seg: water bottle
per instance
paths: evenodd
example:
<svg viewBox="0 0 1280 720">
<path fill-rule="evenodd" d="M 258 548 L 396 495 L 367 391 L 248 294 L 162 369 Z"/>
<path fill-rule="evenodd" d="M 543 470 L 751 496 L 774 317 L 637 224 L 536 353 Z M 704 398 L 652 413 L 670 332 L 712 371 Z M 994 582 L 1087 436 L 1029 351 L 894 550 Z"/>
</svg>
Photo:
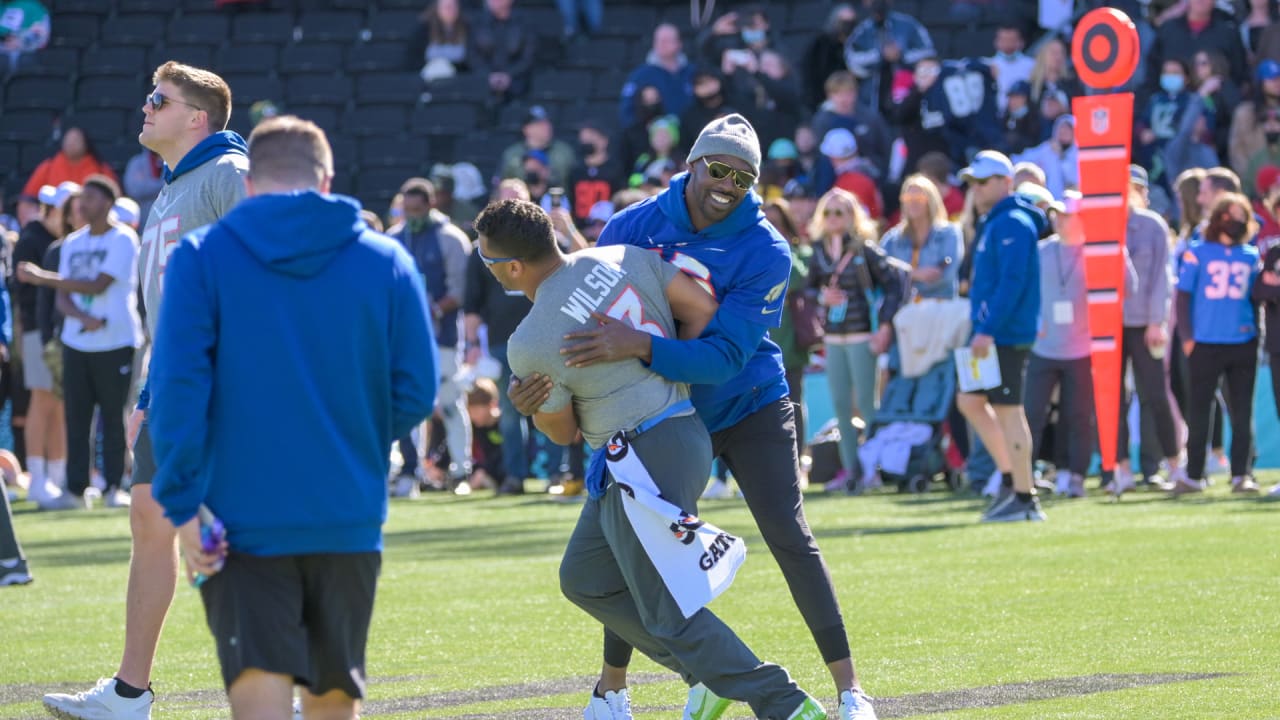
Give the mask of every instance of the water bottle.
<svg viewBox="0 0 1280 720">
<path fill-rule="evenodd" d="M 225 539 L 225 528 L 222 522 L 205 506 L 201 505 L 198 511 L 200 526 L 202 551 L 206 553 L 216 553 Z M 199 588 L 208 578 L 202 574 L 196 574 L 192 582 L 193 587 Z M 226 558 L 221 556 L 216 567 L 220 570 Z"/>
<path fill-rule="evenodd" d="M 843 322 L 846 316 L 848 301 L 846 300 L 829 308 L 827 318 L 829 323 L 834 324 L 838 324 Z"/>
</svg>

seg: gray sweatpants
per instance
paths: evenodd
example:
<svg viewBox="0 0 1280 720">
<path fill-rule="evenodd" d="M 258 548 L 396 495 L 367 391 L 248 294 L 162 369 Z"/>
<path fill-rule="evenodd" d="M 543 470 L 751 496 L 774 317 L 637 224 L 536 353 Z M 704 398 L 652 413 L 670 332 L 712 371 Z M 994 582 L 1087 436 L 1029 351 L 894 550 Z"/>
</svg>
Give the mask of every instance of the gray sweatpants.
<svg viewBox="0 0 1280 720">
<path fill-rule="evenodd" d="M 786 719 L 806 698 L 782 667 L 761 661 L 713 612 L 704 608 L 686 620 L 636 537 L 623 507 L 619 489 L 612 485 L 603 499 L 587 501 L 569 541 L 560 569 L 561 590 L 568 599 L 655 661 L 681 674 L 687 683 L 701 682 L 721 697 L 747 702 L 759 718 Z M 687 511 L 696 513 L 696 504 L 710 474 L 711 444 L 707 431 L 695 415 L 667 420 L 632 441 L 632 448 L 641 459 L 665 499 Z"/>
</svg>

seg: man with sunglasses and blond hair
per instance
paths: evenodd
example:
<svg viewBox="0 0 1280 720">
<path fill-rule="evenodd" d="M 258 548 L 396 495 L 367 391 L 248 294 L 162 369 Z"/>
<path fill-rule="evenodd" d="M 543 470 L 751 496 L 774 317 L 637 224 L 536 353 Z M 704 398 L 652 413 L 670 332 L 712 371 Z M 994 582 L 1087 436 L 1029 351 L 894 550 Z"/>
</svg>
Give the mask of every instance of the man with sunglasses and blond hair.
<svg viewBox="0 0 1280 720">
<path fill-rule="evenodd" d="M 159 319 L 163 277 L 168 256 L 183 235 L 220 219 L 243 198 L 249 165 L 246 142 L 237 134 L 226 130 L 233 100 L 227 83 L 213 72 L 170 61 L 158 67 L 153 76 L 154 91 L 145 98 L 140 143 L 164 159 L 164 186 L 151 209 L 141 236 L 139 268 L 148 332 L 153 338 Z M 46 694 L 45 707 L 56 717 L 86 720 L 140 720 L 150 718 L 154 694 L 150 687 L 152 668 L 161 630 L 175 591 L 178 568 L 176 531 L 150 492 L 156 468 L 145 420 L 150 394 L 145 386 L 128 423 L 128 441 L 134 452 L 133 486 L 144 486 L 131 500 L 132 551 L 126 597 L 125 645 L 117 673 L 90 690 L 73 694 Z"/>
<path fill-rule="evenodd" d="M 839 720 L 875 720 L 875 713 L 856 676 L 844 624 L 831 578 L 803 512 L 794 410 L 789 398 L 780 349 L 767 336 L 768 329 L 779 325 L 792 263 L 788 241 L 775 231 L 762 213 L 760 197 L 752 191 L 759 176 L 761 150 L 755 130 L 740 114 L 714 119 L 701 132 L 688 155 L 689 171 L 672 179 L 670 188 L 615 215 L 600 234 L 599 246 L 630 244 L 658 251 L 718 301 L 720 308 L 702 335 L 692 340 L 654 337 L 613 319 L 594 329 L 571 333 L 566 358 L 576 368 L 635 357 L 667 380 L 691 384 L 691 401 L 712 435 L 713 455 L 721 457 L 733 473 L 762 534 L 780 568 L 837 687 Z M 597 693 L 624 692 L 632 647 L 606 628 L 603 669 Z M 690 689 L 684 717 L 694 720 L 714 720 L 725 714 L 730 702 L 699 682 Z M 533 374 L 511 388 L 513 406 L 528 415 L 550 397 L 551 383 L 543 376 Z M 608 711 L 594 698 L 586 718 L 620 720 L 631 715 Z M 590 563 L 590 558 L 567 555 L 563 564 Z"/>
</svg>

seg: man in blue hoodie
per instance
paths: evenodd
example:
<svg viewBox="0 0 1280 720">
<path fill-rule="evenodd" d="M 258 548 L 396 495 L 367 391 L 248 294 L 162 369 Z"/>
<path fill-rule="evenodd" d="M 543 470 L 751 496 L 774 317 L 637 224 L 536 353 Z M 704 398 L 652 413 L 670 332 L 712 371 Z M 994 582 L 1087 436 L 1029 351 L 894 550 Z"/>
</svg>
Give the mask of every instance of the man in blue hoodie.
<svg viewBox="0 0 1280 720">
<path fill-rule="evenodd" d="M 660 251 L 665 259 L 689 275 L 721 304 L 703 335 L 694 340 L 655 338 L 619 322 L 567 336 L 566 356 L 577 367 L 637 357 L 665 379 L 690 384 L 693 404 L 712 435 L 713 450 L 730 468 L 834 679 L 840 700 L 837 718 L 867 720 L 876 716 L 857 679 L 841 612 L 830 576 L 804 514 L 800 487 L 794 409 L 790 401 L 780 349 L 767 337 L 768 328 L 778 328 L 791 268 L 790 246 L 765 219 L 759 198 L 752 190 L 759 176 L 761 150 L 755 131 L 742 115 L 734 114 L 711 121 L 698 136 L 688 158 L 690 172 L 674 177 L 666 190 L 615 215 L 600 236 L 598 245 L 629 244 Z M 604 667 L 600 692 L 624 688 L 632 647 L 606 630 Z M 730 705 L 700 684 L 691 689 L 685 716 L 696 720 L 715 720 Z M 544 377 L 528 377 L 513 389 L 512 401 L 526 415 L 550 397 L 550 382 Z"/>
<path fill-rule="evenodd" d="M 139 273 L 149 335 L 154 339 L 167 258 L 182 236 L 222 217 L 244 197 L 248 161 L 245 143 L 239 135 L 225 130 L 231 111 L 231 90 L 223 79 L 212 72 L 171 61 L 160 66 L 153 75 L 154 91 L 144 99 L 142 128 L 138 140 L 165 160 L 164 186 L 152 206 L 140 239 Z M 61 718 L 148 720 L 154 696 L 150 688 L 151 672 L 163 624 L 174 595 L 178 560 L 174 531 L 146 487 L 156 471 L 145 423 L 149 394 L 145 387 L 128 422 L 127 441 L 134 453 L 133 487 L 145 486 L 133 496 L 130 508 L 132 549 L 126 599 L 125 643 L 117 674 L 83 693 L 44 695 L 44 704 Z"/>
<path fill-rule="evenodd" d="M 302 684 L 304 717 L 353 718 L 365 688 L 364 654 L 381 554 L 391 443 L 431 413 L 437 388 L 436 353 L 424 284 L 411 257 L 396 241 L 367 229 L 355 200 L 328 194 L 333 173 L 331 150 L 323 132 L 309 121 L 285 115 L 261 122 L 249 140 L 248 198 L 219 222 L 184 237 L 169 259 L 170 282 L 155 341 L 150 425 L 158 468 L 151 492 L 177 531 L 188 571 L 206 578 L 200 588 L 234 718 L 289 718 L 294 684 Z M 225 543 L 212 551 L 201 545 L 207 510 L 225 526 Z M 304 455 L 279 453 L 279 447 L 307 446 Z"/>
<path fill-rule="evenodd" d="M 1046 519 L 1032 484 L 1032 445 L 1022 397 L 1028 355 L 1038 329 L 1040 299 L 1038 242 L 1048 219 L 1030 200 L 1013 192 L 1014 167 L 1008 158 L 999 152 L 988 150 L 978 153 L 960 175 L 972 192 L 975 208 L 982 217 L 975 246 L 969 295 L 974 336 L 969 347 L 978 359 L 995 352 L 999 361 L 1001 385 L 986 391 L 958 394 L 957 405 L 991 453 L 1002 478 L 1001 491 L 982 519 L 986 522 Z"/>
</svg>

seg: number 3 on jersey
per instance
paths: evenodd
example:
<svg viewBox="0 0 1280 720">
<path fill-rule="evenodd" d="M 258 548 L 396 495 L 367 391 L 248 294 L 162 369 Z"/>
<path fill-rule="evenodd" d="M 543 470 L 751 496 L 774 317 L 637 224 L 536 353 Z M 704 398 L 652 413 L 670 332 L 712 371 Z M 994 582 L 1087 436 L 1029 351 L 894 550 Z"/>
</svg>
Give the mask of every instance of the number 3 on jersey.
<svg viewBox="0 0 1280 720">
<path fill-rule="evenodd" d="M 666 337 L 661 325 L 645 320 L 643 305 L 639 296 L 629 284 L 604 314 L 627 323 L 636 329 L 657 337 Z"/>
<path fill-rule="evenodd" d="M 1211 300 L 1217 300 L 1224 299 L 1239 300 L 1245 297 L 1249 280 L 1252 273 L 1252 266 L 1246 263 L 1217 260 L 1208 263 L 1205 268 L 1212 281 L 1205 289 L 1205 298 Z"/>
</svg>

